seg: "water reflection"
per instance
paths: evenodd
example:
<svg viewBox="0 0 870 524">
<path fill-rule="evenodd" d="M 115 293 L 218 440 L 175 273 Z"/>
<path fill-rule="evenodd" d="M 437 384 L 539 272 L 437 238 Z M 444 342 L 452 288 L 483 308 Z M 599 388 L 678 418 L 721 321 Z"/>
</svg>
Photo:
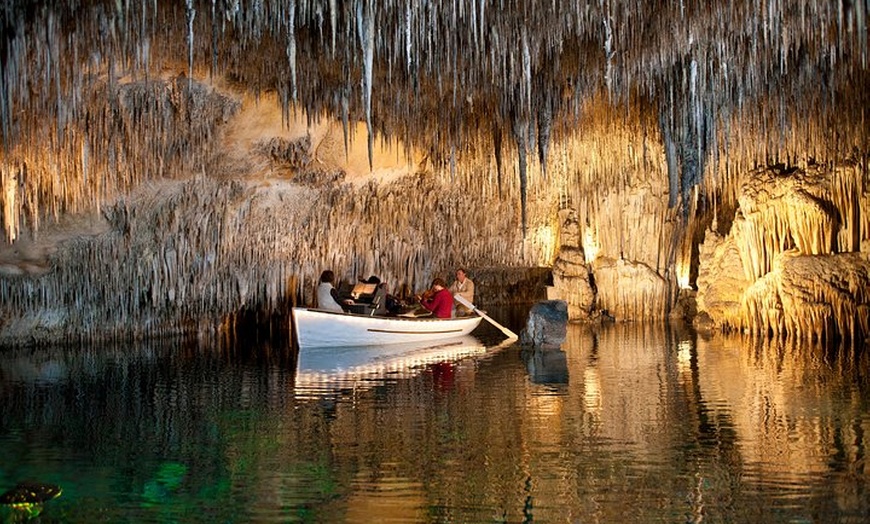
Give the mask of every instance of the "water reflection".
<svg viewBox="0 0 870 524">
<path fill-rule="evenodd" d="M 715 340 L 699 342 L 698 367 L 705 371 L 698 386 L 712 416 L 730 416 L 736 439 L 741 443 L 740 452 L 744 464 L 743 478 L 760 494 L 768 490 L 797 491 L 792 498 L 799 498 L 799 488 L 809 483 L 824 483 L 831 489 L 832 498 L 824 501 L 824 505 L 835 504 L 838 511 L 855 512 L 866 515 L 869 509 L 866 488 L 866 435 L 870 427 L 868 416 L 867 353 L 846 348 L 826 348 L 795 341 L 753 341 L 739 348 Z"/>
<path fill-rule="evenodd" d="M 589 328 L 571 325 L 562 349 L 539 351 L 510 346 L 493 350 L 499 340 L 479 339 L 475 351 L 460 351 L 370 373 L 326 359 L 328 380 L 304 382 L 305 359 L 279 344 L 235 345 L 173 341 L 96 347 L 6 350 L 0 355 L 0 492 L 26 479 L 62 486 L 62 497 L 46 502 L 40 522 L 353 522 L 373 520 L 404 522 L 864 522 L 869 512 L 865 437 L 870 429 L 870 365 L 866 351 L 724 337 L 704 338 L 676 327 L 630 324 Z"/>
<path fill-rule="evenodd" d="M 480 357 L 505 347 L 500 344 L 490 348 L 476 336 L 468 335 L 439 341 L 428 341 L 375 346 L 366 346 L 331 348 L 306 348 L 299 352 L 295 382 L 297 391 L 314 390 L 315 394 L 330 389 L 371 385 L 384 378 L 396 379 L 412 377 L 428 367 L 449 372 L 453 362 L 474 356 Z"/>
<path fill-rule="evenodd" d="M 531 380 L 535 383 L 539 384 L 562 385 L 568 385 L 568 379 L 567 356 L 565 352 L 557 348 L 525 348 L 521 353 L 521 357 L 526 365 L 527 370 Z"/>
</svg>

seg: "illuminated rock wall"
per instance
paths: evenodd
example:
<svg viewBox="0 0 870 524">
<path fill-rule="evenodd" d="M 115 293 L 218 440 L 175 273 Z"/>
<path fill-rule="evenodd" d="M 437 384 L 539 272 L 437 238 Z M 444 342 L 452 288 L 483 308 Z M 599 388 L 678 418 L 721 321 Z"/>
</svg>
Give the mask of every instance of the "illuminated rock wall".
<svg viewBox="0 0 870 524">
<path fill-rule="evenodd" d="M 595 295 L 594 282 L 582 243 L 581 228 L 574 213 L 569 211 L 559 214 L 562 220 L 560 236 L 561 241 L 557 258 L 553 266 L 553 287 L 556 291 L 556 295 L 566 301 L 568 308 L 568 318 L 574 320 L 586 320 L 594 317 L 595 305 Z"/>
<path fill-rule="evenodd" d="M 802 169 L 773 168 L 749 173 L 738 197 L 739 207 L 729 233 L 724 239 L 710 231 L 701 251 L 698 296 L 699 308 L 717 324 L 763 335 L 791 336 L 829 340 L 839 337 L 861 341 L 870 334 L 870 254 L 866 250 L 868 231 L 865 226 L 867 213 L 864 166 L 858 165 L 832 168 L 812 165 Z"/>
<path fill-rule="evenodd" d="M 698 287 L 699 310 L 717 326 L 829 336 L 850 329 L 857 338 L 866 330 L 860 292 L 833 306 L 833 290 L 814 290 L 812 300 L 792 298 L 773 277 L 797 269 L 779 259 L 791 251 L 814 256 L 869 252 L 868 176 L 870 77 L 866 3 L 739 1 L 715 6 L 618 0 L 588 4 L 504 2 L 233 1 L 45 3 L 9 0 L 0 11 L 0 214 L 6 244 L 0 252 L 0 308 L 11 340 L 50 338 L 60 332 L 92 337 L 99 331 L 163 332 L 230 317 L 245 309 L 281 311 L 291 296 L 305 302 L 320 271 L 328 266 L 347 279 L 377 272 L 396 290 L 422 287 L 434 274 L 449 276 L 454 268 L 554 268 L 554 287 L 569 300 L 572 319 L 594 318 L 602 309 L 619 320 L 664 318 L 672 312 L 679 288 Z M 579 239 L 565 244 L 559 237 L 564 213 L 576 215 Z M 846 294 L 862 285 L 859 257 L 847 286 Z M 832 314 L 812 313 L 816 300 L 831 306 Z M 798 321 L 804 313 L 825 320 Z"/>
<path fill-rule="evenodd" d="M 152 168 L 135 189 L 100 205 L 100 213 L 61 214 L 66 220 L 56 223 L 50 220 L 15 241 L 14 248 L 0 252 L 0 342 L 8 344 L 66 339 L 173 334 L 230 325 L 233 318 L 250 311 L 267 315 L 287 313 L 291 304 L 311 304 L 319 272 L 330 267 L 343 281 L 355 281 L 357 276 L 379 275 L 395 293 L 422 291 L 435 275 L 451 279 L 455 267 L 486 268 L 531 267 L 552 256 L 550 241 L 524 240 L 512 202 L 480 195 L 437 177 L 393 143 L 378 143 L 372 168 L 368 167 L 365 141 L 352 141 L 345 152 L 340 133 L 327 121 L 316 124 L 286 120 L 274 99 L 253 100 L 227 90 L 212 90 L 194 83 L 187 106 L 201 105 L 204 113 L 223 115 L 200 133 L 208 139 L 178 149 L 166 140 L 149 142 L 162 158 L 177 159 L 177 165 L 157 165 L 138 159 L 120 171 Z M 147 115 L 152 107 L 169 129 L 182 129 L 191 116 L 166 105 L 179 81 L 147 82 L 151 95 L 140 100 L 132 110 Z M 480 272 L 480 296 L 505 299 L 496 288 L 526 278 L 493 269 Z M 93 148 L 88 176 L 107 181 L 113 175 L 109 158 L 118 150 Z M 117 112 L 106 127 L 123 130 L 128 118 Z M 141 86 L 128 85 L 118 88 L 124 93 L 138 92 Z M 45 166 L 44 162 L 24 159 L 20 165 Z M 531 212 L 530 219 L 539 224 L 538 211 Z M 528 283 L 533 289 L 544 285 L 541 280 Z M 534 292 L 513 291 L 528 299 Z M 175 158 L 166 150 L 179 151 Z"/>
</svg>

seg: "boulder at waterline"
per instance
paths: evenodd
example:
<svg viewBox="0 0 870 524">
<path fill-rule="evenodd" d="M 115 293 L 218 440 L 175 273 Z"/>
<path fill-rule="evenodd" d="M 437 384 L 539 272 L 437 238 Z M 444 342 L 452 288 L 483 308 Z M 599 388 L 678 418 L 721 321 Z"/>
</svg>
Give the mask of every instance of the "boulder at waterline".
<svg viewBox="0 0 870 524">
<path fill-rule="evenodd" d="M 537 347 L 559 347 L 567 336 L 568 310 L 568 303 L 564 300 L 548 300 L 535 303 L 530 310 L 526 326 L 520 336 L 520 344 Z"/>
</svg>

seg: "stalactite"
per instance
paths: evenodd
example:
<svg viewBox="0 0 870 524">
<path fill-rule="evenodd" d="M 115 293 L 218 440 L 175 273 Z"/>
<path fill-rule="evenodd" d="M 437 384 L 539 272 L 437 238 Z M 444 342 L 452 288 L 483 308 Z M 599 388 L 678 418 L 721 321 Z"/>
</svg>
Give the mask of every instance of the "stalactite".
<svg viewBox="0 0 870 524">
<path fill-rule="evenodd" d="M 196 14 L 196 10 L 194 7 L 194 0 L 186 0 L 186 14 L 188 30 L 187 36 L 188 50 L 188 86 L 190 86 L 193 80 L 194 60 L 194 48 L 195 44 L 194 35 L 194 22 Z"/>
<path fill-rule="evenodd" d="M 372 168 L 374 131 L 372 123 L 372 90 L 374 59 L 375 13 L 373 0 L 358 0 L 357 7 L 357 31 L 363 56 L 363 75 L 362 86 L 364 111 L 368 136 L 369 167 Z"/>
<path fill-rule="evenodd" d="M 547 159 L 550 143 L 550 136 L 552 128 L 553 111 L 551 99 L 546 95 L 543 101 L 539 107 L 537 118 L 538 132 L 538 158 L 541 169 L 543 180 L 547 181 Z"/>
<path fill-rule="evenodd" d="M 36 280 L 0 281 L 5 308 L 21 321 L 21 330 L 38 327 L 43 334 L 64 330 L 86 338 L 135 328 L 149 334 L 185 329 L 174 323 L 181 318 L 215 318 L 254 306 L 274 310 L 288 307 L 285 297 L 298 295 L 299 303 L 307 303 L 325 261 L 332 260 L 337 273 L 350 282 L 357 276 L 377 273 L 395 289 L 421 290 L 436 275 L 446 276 L 458 263 L 490 265 L 489 260 L 520 261 L 519 241 L 504 241 L 519 234 L 507 201 L 489 208 L 493 219 L 488 242 L 472 242 L 474 229 L 451 227 L 465 218 L 467 209 L 481 206 L 476 196 L 453 186 L 442 187 L 433 177 L 410 177 L 391 184 L 370 183 L 355 189 L 348 184 L 334 186 L 324 191 L 288 183 L 273 183 L 273 187 L 203 178 L 163 183 L 159 191 L 144 191 L 105 210 L 113 233 L 95 239 L 78 241 L 57 254 L 56 270 Z M 399 216 L 409 224 L 403 235 L 385 233 Z M 441 195 L 420 211 L 413 194 Z M 55 313 L 51 324 L 44 315 L 32 318 L 21 315 L 46 308 Z M 441 250 L 441 257 L 432 257 L 444 240 L 445 245 L 466 245 L 461 251 Z M 297 281 L 286 277 L 287 273 L 302 276 L 297 288 L 286 288 Z M 2 338 L 15 335 L 5 331 Z"/>
<path fill-rule="evenodd" d="M 858 342 L 868 335 L 867 328 L 870 324 L 870 297 L 867 292 L 870 287 L 870 278 L 867 261 L 859 255 L 852 253 L 827 257 L 802 255 L 792 252 L 778 256 L 774 270 L 751 286 L 745 295 L 742 307 L 742 327 L 751 333 L 762 336 L 773 335 L 829 341 L 839 338 Z"/>
<path fill-rule="evenodd" d="M 294 104 L 297 102 L 297 61 L 296 56 L 297 52 L 295 19 L 296 7 L 296 0 L 290 0 L 287 13 L 287 32 L 288 30 L 287 56 L 290 72 L 291 97 Z"/>
<path fill-rule="evenodd" d="M 757 10 L 748 3 L 712 7 L 646 5 L 618 0 L 568 8 L 558 2 L 533 8 L 511 1 L 495 11 L 487 0 L 453 6 L 417 5 L 412 2 L 388 2 L 370 6 L 365 2 L 234 2 L 218 7 L 215 0 L 190 1 L 180 6 L 142 1 L 126 4 L 116 17 L 114 5 L 91 2 L 72 18 L 61 4 L 36 13 L 32 21 L 24 18 L 26 2 L 21 0 L 3 12 L 3 28 L 41 26 L 39 19 L 58 11 L 57 21 L 76 18 L 75 35 L 100 34 L 95 52 L 85 36 L 65 40 L 62 35 L 73 30 L 65 22 L 49 29 L 55 34 L 24 35 L 4 30 L 5 67 L 0 108 L 4 137 L 13 137 L 11 118 L 17 107 L 40 106 L 51 96 L 57 101 L 57 90 L 31 90 L 20 83 L 25 62 L 41 78 L 39 70 L 60 72 L 50 80 L 65 92 L 80 91 L 80 82 L 51 55 L 28 62 L 21 60 L 42 41 L 70 41 L 69 54 L 100 68 L 106 66 L 110 77 L 132 60 L 122 54 L 139 53 L 134 62 L 157 69 L 180 59 L 180 39 L 165 38 L 173 31 L 186 34 L 187 77 L 195 77 L 198 59 L 208 59 L 211 75 L 227 74 L 259 91 L 289 77 L 289 95 L 316 115 L 324 108 L 337 114 L 341 103 L 323 103 L 346 86 L 317 73 L 348 68 L 353 84 L 359 79 L 360 103 L 348 108 L 352 119 L 360 114 L 384 133 L 413 138 L 423 144 L 432 137 L 432 113 L 419 106 L 420 97 L 431 97 L 432 78 L 450 98 L 496 99 L 498 105 L 533 111 L 546 102 L 539 96 L 568 86 L 597 83 L 617 100 L 625 100 L 634 92 L 647 92 L 653 100 L 667 98 L 667 86 L 682 84 L 681 74 L 688 73 L 686 87 L 672 105 L 691 108 L 688 129 L 695 129 L 689 147 L 701 162 L 705 137 L 718 136 L 710 128 L 724 125 L 709 116 L 730 106 L 739 112 L 775 92 L 780 101 L 816 91 L 815 70 L 829 77 L 832 90 L 842 89 L 839 75 L 854 80 L 866 75 L 866 5 L 859 3 L 844 7 L 854 24 L 842 25 L 838 6 L 824 4 L 800 5 L 801 9 Z M 398 114 L 376 114 L 389 93 L 404 92 L 404 99 L 418 104 Z M 790 124 L 777 109 L 774 124 L 762 112 L 748 116 L 746 126 L 766 130 L 782 129 Z M 246 61 L 257 49 L 271 50 L 280 41 L 287 61 Z M 376 70 L 390 71 L 390 90 L 375 91 Z M 569 115 L 586 102 L 581 90 L 574 90 Z M 304 33 L 306 53 L 292 59 L 294 43 Z M 345 53 L 339 50 L 359 40 L 362 53 Z M 808 104 L 813 112 L 827 112 L 821 99 Z M 645 20 L 636 32 L 623 29 L 636 20 Z M 690 182 L 705 171 L 700 168 L 682 178 Z M 462 127 L 477 126 L 479 114 L 463 122 Z M 213 17 L 192 16 L 207 5 Z M 839 39 L 834 47 L 827 44 L 833 27 Z M 356 27 L 361 20 L 375 28 L 367 33 Z M 150 26 L 157 19 L 170 21 L 168 28 Z M 147 42 L 157 39 L 167 42 L 160 50 Z M 219 19 L 227 21 L 233 31 L 217 28 Z M 674 31 L 672 20 L 681 19 L 681 30 Z M 328 12 L 329 31 L 320 29 Z M 473 145 L 491 148 L 490 139 Z M 538 147 L 549 143 L 538 136 Z M 687 136 L 680 128 L 674 137 Z"/>
<path fill-rule="evenodd" d="M 668 170 L 668 190 L 669 195 L 668 206 L 675 207 L 679 201 L 680 189 L 680 174 L 677 160 L 676 145 L 670 131 L 672 125 L 666 121 L 667 117 L 664 114 L 660 113 L 659 121 Z"/>
<path fill-rule="evenodd" d="M 520 185 L 521 215 L 521 221 L 523 234 L 524 238 L 527 230 L 527 194 L 528 190 L 527 167 L 527 144 L 528 122 L 515 115 L 512 119 L 512 130 L 517 149 L 518 161 L 518 170 Z"/>
</svg>

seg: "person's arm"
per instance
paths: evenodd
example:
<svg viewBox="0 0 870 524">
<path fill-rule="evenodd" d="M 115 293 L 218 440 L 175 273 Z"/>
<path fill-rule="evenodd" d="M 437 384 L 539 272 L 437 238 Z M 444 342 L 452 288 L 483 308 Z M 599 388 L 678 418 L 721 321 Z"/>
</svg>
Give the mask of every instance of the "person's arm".
<svg viewBox="0 0 870 524">
<path fill-rule="evenodd" d="M 434 294 L 433 290 L 431 288 L 424 291 L 423 293 L 415 295 L 414 297 L 419 304 L 427 308 L 426 304 L 431 304 Z"/>
<path fill-rule="evenodd" d="M 434 312 L 441 310 L 448 312 L 448 316 L 450 316 L 449 312 L 452 310 L 453 302 L 453 294 L 441 292 L 435 295 L 432 306 L 430 310 Z"/>
<path fill-rule="evenodd" d="M 426 298 L 424 297 L 419 300 L 420 305 L 421 305 L 426 309 L 430 311 L 434 310 L 434 304 L 435 300 L 431 298 Z"/>
<path fill-rule="evenodd" d="M 467 300 L 473 303 L 474 299 L 474 283 L 470 279 L 466 281 L 465 289 L 458 294 Z"/>
</svg>

